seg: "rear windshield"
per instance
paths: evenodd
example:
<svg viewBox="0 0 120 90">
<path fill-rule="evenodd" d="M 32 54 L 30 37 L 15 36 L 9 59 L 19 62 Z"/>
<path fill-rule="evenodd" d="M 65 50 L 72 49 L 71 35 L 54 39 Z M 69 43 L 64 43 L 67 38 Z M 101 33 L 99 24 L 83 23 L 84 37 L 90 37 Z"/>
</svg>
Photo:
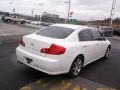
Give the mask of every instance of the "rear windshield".
<svg viewBox="0 0 120 90">
<path fill-rule="evenodd" d="M 72 29 L 62 27 L 54 26 L 50 26 L 48 27 L 43 29 L 36 33 L 39 35 L 53 38 L 61 39 L 65 38 L 71 34 L 74 30 Z"/>
</svg>

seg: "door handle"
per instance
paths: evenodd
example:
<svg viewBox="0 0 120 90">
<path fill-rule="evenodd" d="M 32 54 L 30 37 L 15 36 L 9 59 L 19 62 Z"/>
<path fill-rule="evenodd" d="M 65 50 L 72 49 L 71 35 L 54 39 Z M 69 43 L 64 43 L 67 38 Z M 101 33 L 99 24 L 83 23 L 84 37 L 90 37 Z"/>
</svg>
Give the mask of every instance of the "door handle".
<svg viewBox="0 0 120 90">
<path fill-rule="evenodd" d="M 87 45 L 82 46 L 85 47 L 87 47 Z"/>
</svg>

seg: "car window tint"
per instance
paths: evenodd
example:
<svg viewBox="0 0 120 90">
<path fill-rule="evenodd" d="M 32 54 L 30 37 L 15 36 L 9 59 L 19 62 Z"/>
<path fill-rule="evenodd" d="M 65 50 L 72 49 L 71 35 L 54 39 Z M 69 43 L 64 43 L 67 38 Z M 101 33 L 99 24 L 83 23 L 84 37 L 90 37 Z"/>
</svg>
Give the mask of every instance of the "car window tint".
<svg viewBox="0 0 120 90">
<path fill-rule="evenodd" d="M 93 40 L 101 40 L 101 36 L 99 32 L 96 30 L 91 30 L 91 32 Z"/>
<path fill-rule="evenodd" d="M 42 30 L 36 33 L 39 35 L 48 37 L 61 39 L 65 38 L 71 34 L 74 30 L 69 28 L 62 27 L 54 26 L 50 26 L 46 28 L 45 28 Z"/>
<path fill-rule="evenodd" d="M 89 29 L 85 30 L 84 30 L 79 33 L 79 37 L 80 41 L 91 41 L 92 39 L 91 33 Z"/>
</svg>

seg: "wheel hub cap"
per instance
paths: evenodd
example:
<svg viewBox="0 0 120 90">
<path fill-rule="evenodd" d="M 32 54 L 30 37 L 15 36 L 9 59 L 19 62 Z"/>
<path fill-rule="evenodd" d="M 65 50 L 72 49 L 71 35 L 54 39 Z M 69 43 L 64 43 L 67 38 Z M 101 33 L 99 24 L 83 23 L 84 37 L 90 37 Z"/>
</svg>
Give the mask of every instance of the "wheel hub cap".
<svg viewBox="0 0 120 90">
<path fill-rule="evenodd" d="M 76 62 L 74 64 L 73 71 L 74 75 L 78 75 L 81 69 L 82 65 L 82 63 L 80 59 L 76 60 Z"/>
</svg>

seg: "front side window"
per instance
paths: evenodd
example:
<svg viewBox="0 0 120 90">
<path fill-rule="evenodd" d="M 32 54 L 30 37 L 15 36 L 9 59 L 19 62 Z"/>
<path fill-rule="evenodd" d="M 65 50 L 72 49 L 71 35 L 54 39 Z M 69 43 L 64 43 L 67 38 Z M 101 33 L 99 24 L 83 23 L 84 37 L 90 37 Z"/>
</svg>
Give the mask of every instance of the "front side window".
<svg viewBox="0 0 120 90">
<path fill-rule="evenodd" d="M 89 29 L 85 29 L 87 30 L 83 30 L 79 33 L 78 37 L 79 36 L 80 41 L 91 41 L 92 40 L 92 36 L 91 33 Z"/>
<path fill-rule="evenodd" d="M 55 38 L 59 39 L 63 39 L 70 35 L 74 30 L 69 28 L 62 27 L 54 26 L 50 26 L 46 28 L 45 28 L 42 30 L 41 30 L 35 34 L 47 37 Z"/>
</svg>

